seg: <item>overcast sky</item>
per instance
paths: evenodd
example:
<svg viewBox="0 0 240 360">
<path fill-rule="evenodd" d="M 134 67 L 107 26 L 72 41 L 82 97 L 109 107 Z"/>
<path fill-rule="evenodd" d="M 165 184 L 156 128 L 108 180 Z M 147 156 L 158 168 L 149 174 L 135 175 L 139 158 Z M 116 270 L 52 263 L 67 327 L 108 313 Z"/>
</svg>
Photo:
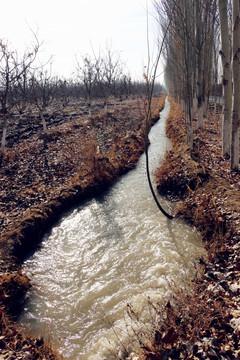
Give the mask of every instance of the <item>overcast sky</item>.
<svg viewBox="0 0 240 360">
<path fill-rule="evenodd" d="M 71 77 L 76 63 L 75 58 L 87 54 L 92 55 L 91 45 L 96 53 L 100 48 L 104 49 L 107 43 L 111 43 L 114 51 L 120 52 L 121 58 L 134 78 L 141 79 L 143 72 L 143 68 L 147 61 L 147 22 L 146 7 L 148 2 L 148 9 L 152 13 L 151 0 L 28 0 L 8 0 L 1 3 L 0 37 L 9 40 L 13 48 L 24 49 L 33 37 L 29 28 L 38 33 L 39 40 L 45 42 L 41 48 L 41 56 L 43 61 L 53 55 L 54 59 L 53 66 L 53 72 L 66 77 Z M 151 47 L 156 37 L 156 27 L 154 19 L 151 15 L 149 19 L 150 25 Z"/>
</svg>

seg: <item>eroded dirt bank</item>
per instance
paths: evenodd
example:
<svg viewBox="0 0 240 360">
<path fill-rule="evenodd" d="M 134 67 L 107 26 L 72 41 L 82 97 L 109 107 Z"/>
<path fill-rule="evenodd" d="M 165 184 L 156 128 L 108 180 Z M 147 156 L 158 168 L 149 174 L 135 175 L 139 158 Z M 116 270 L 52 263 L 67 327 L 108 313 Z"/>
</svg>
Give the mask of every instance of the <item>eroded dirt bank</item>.
<svg viewBox="0 0 240 360">
<path fill-rule="evenodd" d="M 172 299 L 164 306 L 156 309 L 156 315 L 160 316 L 160 320 L 152 330 L 151 335 L 147 342 L 140 344 L 143 352 L 140 358 L 146 360 L 169 359 L 240 359 L 240 353 L 240 251 L 240 223 L 239 219 L 240 209 L 240 180 L 239 173 L 230 172 L 228 161 L 221 157 L 221 145 L 219 131 L 219 119 L 215 123 L 210 111 L 209 118 L 205 120 L 204 129 L 199 132 L 194 119 L 194 150 L 191 158 L 186 139 L 184 115 L 179 104 L 170 99 L 171 105 L 170 117 L 167 122 L 167 134 L 172 141 L 173 149 L 167 153 L 166 159 L 157 174 L 158 191 L 176 201 L 175 215 L 194 225 L 201 234 L 208 254 L 208 259 L 199 259 L 200 273 L 187 291 L 178 289 Z"/>
<path fill-rule="evenodd" d="M 68 209 L 88 197 L 93 196 L 104 189 L 116 180 L 118 176 L 133 168 L 144 149 L 145 117 L 146 105 L 144 101 L 132 100 L 118 107 L 110 109 L 107 113 L 103 112 L 90 117 L 86 115 L 66 118 L 49 128 L 48 133 L 44 135 L 37 132 L 29 133 L 25 140 L 18 141 L 7 151 L 0 168 L 1 181 L 0 188 L 1 201 L 0 216 L 1 225 L 0 232 L 1 236 L 0 247 L 0 284 L 1 318 L 0 359 L 39 359 L 43 358 L 50 359 L 61 358 L 40 338 L 34 338 L 23 333 L 15 327 L 13 323 L 9 322 L 7 314 L 11 316 L 18 311 L 22 301 L 31 284 L 21 270 L 21 263 L 27 252 L 39 242 L 44 232 L 54 222 Z M 159 118 L 159 111 L 164 107 L 164 96 L 160 99 L 154 99 L 152 107 L 152 123 Z"/>
</svg>

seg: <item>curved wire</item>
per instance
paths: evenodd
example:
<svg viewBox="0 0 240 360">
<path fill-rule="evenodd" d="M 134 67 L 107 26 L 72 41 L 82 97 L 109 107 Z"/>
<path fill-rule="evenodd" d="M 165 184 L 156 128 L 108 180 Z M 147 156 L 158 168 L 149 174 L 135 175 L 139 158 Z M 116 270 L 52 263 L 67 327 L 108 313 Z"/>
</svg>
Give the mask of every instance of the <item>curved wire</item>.
<svg viewBox="0 0 240 360">
<path fill-rule="evenodd" d="M 146 167 L 148 183 L 153 197 L 159 209 L 163 214 L 165 216 L 169 219 L 173 219 L 175 217 L 174 216 L 165 211 L 161 205 L 155 193 L 152 185 L 149 167 L 148 143 L 148 138 L 149 120 L 151 117 L 151 104 L 153 93 L 154 85 L 154 81 L 156 77 L 157 70 L 161 54 L 162 54 L 163 47 L 167 34 L 167 33 L 172 21 L 172 17 L 171 17 L 165 31 L 159 51 L 155 65 L 151 85 L 149 83 L 147 76 L 145 76 L 146 82 L 147 82 L 148 98 L 148 107 L 146 116 L 145 129 L 145 145 L 146 163 Z M 175 2 L 174 6 L 174 10 L 177 3 L 178 2 Z M 149 68 L 149 63 L 148 66 Z"/>
<path fill-rule="evenodd" d="M 148 122 L 146 122 L 145 135 L 145 145 L 146 163 L 146 167 L 148 183 L 153 197 L 159 209 L 163 214 L 166 217 L 171 220 L 175 217 L 168 213 L 167 213 L 161 205 L 157 197 L 153 188 L 150 174 L 149 163 L 148 144 Z"/>
</svg>

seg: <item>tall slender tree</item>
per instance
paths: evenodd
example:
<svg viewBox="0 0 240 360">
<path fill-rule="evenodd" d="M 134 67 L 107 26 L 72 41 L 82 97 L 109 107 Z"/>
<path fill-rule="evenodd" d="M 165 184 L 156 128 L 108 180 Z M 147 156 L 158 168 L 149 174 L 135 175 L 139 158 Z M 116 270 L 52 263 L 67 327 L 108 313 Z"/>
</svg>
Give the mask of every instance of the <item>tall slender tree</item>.
<svg viewBox="0 0 240 360">
<path fill-rule="evenodd" d="M 230 157 L 231 170 L 239 170 L 239 134 L 240 110 L 240 0 L 153 0 L 159 18 L 161 18 L 161 26 L 163 31 L 168 18 L 174 17 L 166 39 L 165 61 L 166 65 L 165 78 L 168 89 L 173 96 L 184 103 L 184 109 L 187 115 L 186 120 L 187 139 L 190 143 L 190 151 L 193 146 L 192 121 L 192 112 L 195 103 L 194 99 L 197 98 L 198 116 L 198 128 L 203 128 L 203 116 L 207 117 L 209 95 L 218 73 L 216 57 L 216 50 L 219 45 L 219 32 L 221 36 L 221 48 L 219 52 L 221 56 L 223 73 L 222 77 L 224 105 L 222 127 L 222 152 L 224 156 Z M 232 19 L 230 15 L 230 4 L 232 8 Z M 219 26 L 218 17 L 220 18 L 220 28 Z M 230 25 L 232 21 L 232 32 Z"/>
<path fill-rule="evenodd" d="M 220 23 L 221 35 L 221 48 L 220 52 L 222 63 L 223 74 L 222 78 L 223 92 L 223 102 L 224 110 L 223 108 L 222 129 L 222 155 L 230 157 L 230 151 L 231 129 L 232 100 L 232 79 L 231 62 L 230 39 L 229 25 L 228 6 L 228 2 L 225 0 L 218 0 L 219 10 Z"/>
<path fill-rule="evenodd" d="M 239 167 L 239 134 L 240 112 L 240 95 L 239 97 L 240 91 L 240 0 L 232 0 L 232 34 L 232 59 L 233 81 L 233 100 L 232 121 L 231 144 L 231 169 L 238 171 Z"/>
</svg>

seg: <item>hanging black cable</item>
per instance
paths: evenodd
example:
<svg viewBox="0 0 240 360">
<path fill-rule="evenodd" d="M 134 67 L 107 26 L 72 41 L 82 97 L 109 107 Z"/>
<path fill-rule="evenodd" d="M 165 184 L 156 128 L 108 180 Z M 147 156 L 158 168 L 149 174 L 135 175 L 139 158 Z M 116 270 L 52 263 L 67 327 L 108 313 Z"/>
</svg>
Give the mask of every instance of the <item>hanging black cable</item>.
<svg viewBox="0 0 240 360">
<path fill-rule="evenodd" d="M 152 185 L 149 167 L 148 143 L 148 141 L 149 121 L 151 118 L 151 103 L 153 94 L 154 84 L 155 79 L 160 58 L 162 52 L 165 39 L 172 20 L 172 18 L 171 18 L 165 31 L 162 41 L 154 68 L 151 85 L 149 82 L 148 77 L 149 79 L 148 72 L 147 70 L 147 75 L 144 76 L 147 84 L 148 106 L 146 115 L 145 130 L 145 145 L 146 163 L 146 167 L 148 183 L 153 197 L 160 211 L 169 219 L 173 219 L 175 217 L 166 212 L 161 205 L 156 195 Z M 149 48 L 148 50 L 148 68 L 149 66 L 150 59 L 149 54 Z M 174 6 L 174 10 L 176 5 L 177 1 Z M 148 30 L 147 32 L 147 37 L 148 35 Z M 148 42 L 148 47 L 149 45 L 149 40 Z"/>
<path fill-rule="evenodd" d="M 148 144 L 148 121 L 146 121 L 145 136 L 145 145 L 146 163 L 146 167 L 148 183 L 153 197 L 160 211 L 169 219 L 173 219 L 175 217 L 170 214 L 167 213 L 161 205 L 156 195 L 152 185 L 150 173 L 149 167 L 149 163 Z"/>
</svg>

